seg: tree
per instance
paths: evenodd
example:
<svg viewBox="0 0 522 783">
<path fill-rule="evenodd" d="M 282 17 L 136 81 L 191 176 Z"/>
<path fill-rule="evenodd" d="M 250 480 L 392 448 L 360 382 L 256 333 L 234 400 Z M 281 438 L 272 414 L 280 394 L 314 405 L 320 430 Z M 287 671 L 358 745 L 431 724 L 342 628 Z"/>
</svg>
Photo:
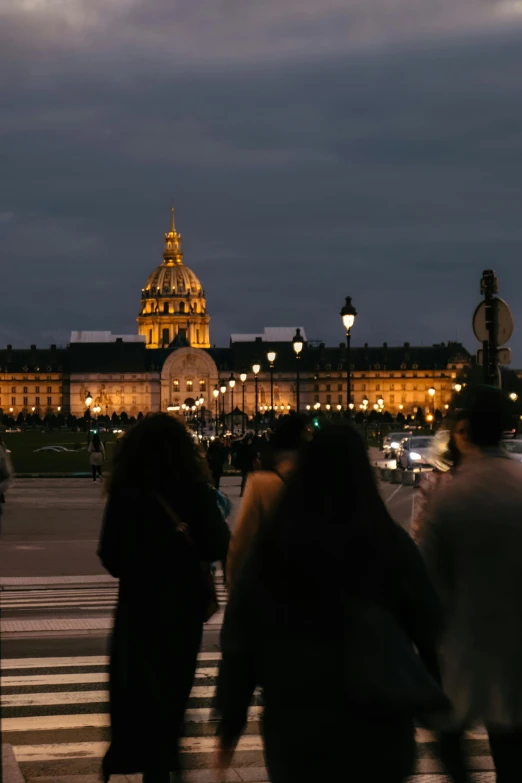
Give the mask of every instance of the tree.
<svg viewBox="0 0 522 783">
<path fill-rule="evenodd" d="M 405 421 L 406 421 L 405 416 L 402 412 L 403 411 L 399 411 L 397 414 L 396 418 L 397 424 L 404 425 Z"/>
<path fill-rule="evenodd" d="M 144 417 L 143 413 L 141 411 L 138 413 L 137 420 L 139 421 Z"/>
<path fill-rule="evenodd" d="M 135 423 L 136 425 L 136 418 L 133 416 L 131 416 L 129 420 L 129 423 L 132 427 Z"/>
<path fill-rule="evenodd" d="M 129 420 L 128 414 L 124 411 L 123 411 L 120 416 L 121 423 L 123 424 L 127 424 Z"/>
<path fill-rule="evenodd" d="M 421 407 L 419 407 L 415 415 L 415 421 L 419 424 L 423 426 L 425 425 L 425 418 L 424 413 Z"/>
</svg>

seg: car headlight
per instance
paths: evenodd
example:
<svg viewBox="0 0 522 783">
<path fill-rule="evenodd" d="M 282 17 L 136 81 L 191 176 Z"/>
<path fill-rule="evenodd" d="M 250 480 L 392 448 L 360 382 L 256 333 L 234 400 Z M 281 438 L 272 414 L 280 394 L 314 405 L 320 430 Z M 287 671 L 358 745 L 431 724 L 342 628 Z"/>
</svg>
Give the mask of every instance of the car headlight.
<svg viewBox="0 0 522 783">
<path fill-rule="evenodd" d="M 396 449 L 399 447 L 399 443 L 395 442 L 392 442 L 390 445 L 391 448 Z"/>
<path fill-rule="evenodd" d="M 415 452 L 411 452 L 410 457 L 411 460 L 418 461 L 422 459 L 421 455 Z"/>
</svg>

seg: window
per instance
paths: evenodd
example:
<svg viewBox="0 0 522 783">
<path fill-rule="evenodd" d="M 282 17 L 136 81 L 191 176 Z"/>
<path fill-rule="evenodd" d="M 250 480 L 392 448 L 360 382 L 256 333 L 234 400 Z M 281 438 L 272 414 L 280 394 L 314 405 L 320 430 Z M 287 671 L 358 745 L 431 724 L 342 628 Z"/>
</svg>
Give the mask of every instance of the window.
<svg viewBox="0 0 522 783">
<path fill-rule="evenodd" d="M 137 404 L 137 400 L 136 396 L 133 396 L 132 399 L 132 405 L 136 405 Z"/>
<path fill-rule="evenodd" d="M 16 387 L 14 386 L 11 387 L 11 392 L 14 393 L 16 393 Z"/>
<path fill-rule="evenodd" d="M 178 335 L 180 338 L 181 339 L 186 340 L 186 328 L 179 328 L 178 331 Z"/>
<path fill-rule="evenodd" d="M 190 379 L 189 378 L 186 382 L 186 391 L 192 391 L 193 389 L 193 381 Z"/>
<path fill-rule="evenodd" d="M 185 313 L 185 304 L 184 302 L 180 302 L 179 307 L 179 312 L 181 313 Z"/>
<path fill-rule="evenodd" d="M 338 395 L 338 404 L 342 404 L 343 400 L 343 399 L 342 395 Z"/>
<path fill-rule="evenodd" d="M 362 391 L 366 391 L 366 384 L 362 384 Z"/>
<path fill-rule="evenodd" d="M 394 395 L 392 394 L 389 399 L 390 399 L 390 403 L 394 403 L 395 399 Z"/>
<path fill-rule="evenodd" d="M 332 385 L 328 384 L 326 386 L 326 391 L 329 392 L 331 391 L 331 386 Z"/>
<path fill-rule="evenodd" d="M 206 380 L 202 379 L 200 379 L 199 384 L 200 388 L 200 392 L 206 392 Z"/>
<path fill-rule="evenodd" d="M 319 402 L 319 394 L 315 394 L 314 397 L 314 402 Z"/>
<path fill-rule="evenodd" d="M 390 390 L 394 390 L 394 384 L 390 384 L 389 388 Z"/>
<path fill-rule="evenodd" d="M 314 384 L 314 391 L 317 392 L 319 391 L 319 384 Z"/>
<path fill-rule="evenodd" d="M 180 384 L 179 379 L 174 379 L 173 384 L 173 391 L 175 392 L 179 392 L 180 390 Z"/>
<path fill-rule="evenodd" d="M 47 400 L 47 405 L 50 406 L 52 405 L 52 397 L 48 397 Z"/>
<path fill-rule="evenodd" d="M 28 397 L 24 397 L 23 400 L 23 404 L 26 408 L 28 405 Z"/>
<path fill-rule="evenodd" d="M 376 388 L 375 386 L 376 391 L 380 391 L 380 384 L 376 384 Z"/>
<path fill-rule="evenodd" d="M 47 387 L 47 392 L 48 394 L 52 393 L 52 387 L 50 386 Z"/>
<path fill-rule="evenodd" d="M 413 388 L 414 391 L 417 391 L 417 385 L 414 385 Z"/>
<path fill-rule="evenodd" d="M 28 388 L 29 387 L 25 386 L 23 388 L 23 393 L 26 394 L 28 393 Z"/>
<path fill-rule="evenodd" d="M 331 402 L 331 394 L 327 394 L 326 397 L 326 401 L 329 405 Z"/>
<path fill-rule="evenodd" d="M 38 386 L 36 386 L 35 391 L 38 394 L 40 391 L 40 387 Z"/>
<path fill-rule="evenodd" d="M 13 397 L 11 399 L 11 405 L 14 406 L 16 405 L 16 399 L 17 398 Z"/>
<path fill-rule="evenodd" d="M 152 342 L 152 329 L 149 329 L 149 344 L 153 343 Z"/>
<path fill-rule="evenodd" d="M 136 393 L 136 386 L 132 386 L 132 393 Z"/>
<path fill-rule="evenodd" d="M 163 310 L 164 314 L 169 314 L 169 305 L 166 301 L 164 304 Z"/>
<path fill-rule="evenodd" d="M 164 347 L 168 346 L 169 342 L 169 329 L 165 327 L 162 331 L 162 342 Z"/>
<path fill-rule="evenodd" d="M 404 394 L 401 398 L 401 401 L 403 404 L 406 403 L 406 397 Z"/>
<path fill-rule="evenodd" d="M 406 384 L 401 384 L 401 390 L 404 391 L 406 390 Z"/>
<path fill-rule="evenodd" d="M 342 384 L 338 384 L 338 391 L 342 392 L 343 389 L 343 385 Z"/>
<path fill-rule="evenodd" d="M 35 401 L 35 405 L 38 406 L 40 405 L 40 397 L 38 396 L 36 396 Z"/>
</svg>

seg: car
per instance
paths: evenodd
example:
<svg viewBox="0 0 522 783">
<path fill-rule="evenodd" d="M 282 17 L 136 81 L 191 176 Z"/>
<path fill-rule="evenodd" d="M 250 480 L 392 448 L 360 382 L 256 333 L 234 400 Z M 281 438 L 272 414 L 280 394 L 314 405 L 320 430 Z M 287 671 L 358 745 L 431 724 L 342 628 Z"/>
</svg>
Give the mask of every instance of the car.
<svg viewBox="0 0 522 783">
<path fill-rule="evenodd" d="M 21 428 L 8 428 L 3 431 L 6 433 L 17 433 L 21 432 Z"/>
<path fill-rule="evenodd" d="M 433 442 L 433 436 L 423 435 L 425 436 L 408 436 L 402 440 L 396 453 L 397 463 L 397 467 L 407 470 L 426 468 L 432 467 L 429 462 L 431 449 Z"/>
<path fill-rule="evenodd" d="M 383 443 L 384 459 L 391 459 L 395 458 L 396 452 L 401 442 L 405 437 L 407 433 L 403 431 L 401 432 L 393 432 L 384 437 Z"/>
<path fill-rule="evenodd" d="M 41 447 L 37 449 L 32 453 L 46 452 L 50 452 L 61 453 L 70 451 L 65 446 L 57 445 L 51 445 L 47 446 Z"/>
<path fill-rule="evenodd" d="M 502 444 L 510 458 L 522 462 L 522 438 L 512 438 L 508 439 L 503 439 Z"/>
</svg>

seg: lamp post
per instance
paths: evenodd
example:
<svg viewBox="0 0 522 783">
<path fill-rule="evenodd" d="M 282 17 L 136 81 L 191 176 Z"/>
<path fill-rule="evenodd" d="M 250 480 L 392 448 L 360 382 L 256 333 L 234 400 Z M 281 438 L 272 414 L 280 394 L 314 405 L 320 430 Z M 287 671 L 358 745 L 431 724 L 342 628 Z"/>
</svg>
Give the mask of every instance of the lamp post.
<svg viewBox="0 0 522 783">
<path fill-rule="evenodd" d="M 245 402 L 245 385 L 247 378 L 247 373 L 240 373 L 240 380 L 242 384 L 242 434 L 245 435 L 246 425 Z"/>
<path fill-rule="evenodd" d="M 261 367 L 259 363 L 255 363 L 252 368 L 254 374 L 255 382 L 255 430 L 256 436 L 258 433 L 258 374 L 260 371 Z"/>
<path fill-rule="evenodd" d="M 273 422 L 274 416 L 274 405 L 273 382 L 274 364 L 276 357 L 276 352 L 270 350 L 267 354 L 267 358 L 270 364 L 270 396 L 271 418 Z"/>
<path fill-rule="evenodd" d="M 351 402 L 351 328 L 353 327 L 357 313 L 355 307 L 353 306 L 351 297 L 346 297 L 344 305 L 340 313 L 344 327 L 346 331 L 347 357 L 347 403 L 348 409 Z"/>
<path fill-rule="evenodd" d="M 436 392 L 435 387 L 431 386 L 428 391 L 429 396 L 431 397 L 432 403 L 433 413 L 432 426 L 432 430 L 433 428 L 435 420 L 435 396 Z"/>
<path fill-rule="evenodd" d="M 302 336 L 298 327 L 296 333 L 292 340 L 293 349 L 296 356 L 296 408 L 298 415 L 300 411 L 300 366 L 299 362 L 301 353 L 304 345 Z"/>
<path fill-rule="evenodd" d="M 222 431 L 224 435 L 225 431 L 225 396 L 227 389 L 226 383 L 224 382 L 223 381 L 220 387 L 220 391 L 222 396 L 222 423 L 223 427 Z"/>
<path fill-rule="evenodd" d="M 218 406 L 219 390 L 217 385 L 216 383 L 214 390 L 213 389 L 213 394 L 215 402 L 215 436 L 217 436 L 218 432 L 218 417 L 219 419 L 218 410 Z"/>
<path fill-rule="evenodd" d="M 89 433 L 88 440 L 90 443 L 90 429 L 91 411 L 90 407 L 93 401 L 93 398 L 90 392 L 89 390 L 85 399 L 85 403 L 87 407 L 87 416 L 89 423 Z"/>
<path fill-rule="evenodd" d="M 232 371 L 229 380 L 229 384 L 231 395 L 231 425 L 232 437 L 234 434 L 234 388 L 236 384 L 236 380 Z"/>
<path fill-rule="evenodd" d="M 512 401 L 515 402 L 516 402 L 518 398 L 518 394 L 514 392 L 511 392 L 509 396 Z"/>
</svg>

